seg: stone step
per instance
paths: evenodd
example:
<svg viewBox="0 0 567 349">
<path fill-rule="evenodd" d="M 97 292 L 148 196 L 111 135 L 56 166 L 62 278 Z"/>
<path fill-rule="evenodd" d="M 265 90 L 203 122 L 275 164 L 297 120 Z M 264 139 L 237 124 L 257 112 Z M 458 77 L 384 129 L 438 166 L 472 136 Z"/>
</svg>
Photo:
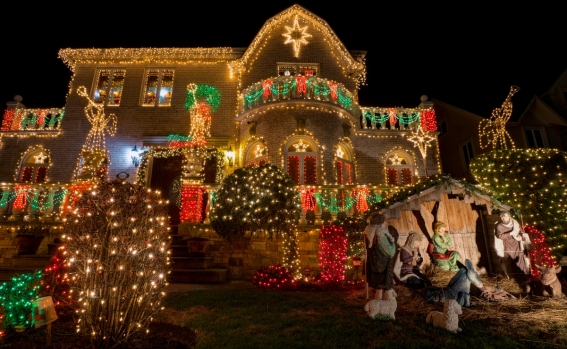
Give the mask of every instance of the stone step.
<svg viewBox="0 0 567 349">
<path fill-rule="evenodd" d="M 48 266 L 49 262 L 52 257 L 51 255 L 14 255 L 12 258 L 12 267 L 34 269 L 42 269 Z"/>
<path fill-rule="evenodd" d="M 194 257 L 189 256 L 185 257 L 170 257 L 171 265 L 172 269 L 208 269 L 212 265 L 213 257 Z"/>
<path fill-rule="evenodd" d="M 183 245 L 170 245 L 171 255 L 171 257 L 183 257 L 188 256 L 189 252 L 187 244 L 186 243 Z"/>
<path fill-rule="evenodd" d="M 168 277 L 168 282 L 173 283 L 224 283 L 229 281 L 228 273 L 229 269 L 211 268 L 209 269 L 173 269 Z"/>
</svg>

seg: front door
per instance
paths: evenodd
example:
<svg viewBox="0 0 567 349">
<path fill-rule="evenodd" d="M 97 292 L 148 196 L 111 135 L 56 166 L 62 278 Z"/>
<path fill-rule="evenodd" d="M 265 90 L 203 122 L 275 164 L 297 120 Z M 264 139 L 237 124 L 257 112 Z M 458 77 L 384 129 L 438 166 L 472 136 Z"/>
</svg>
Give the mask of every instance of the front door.
<svg viewBox="0 0 567 349">
<path fill-rule="evenodd" d="M 169 207 L 170 224 L 173 226 L 177 226 L 179 222 L 180 203 L 181 193 L 182 160 L 182 156 L 173 156 L 166 158 L 153 158 L 152 171 L 151 170 L 150 188 L 160 190 L 163 198 L 169 200 Z"/>
</svg>

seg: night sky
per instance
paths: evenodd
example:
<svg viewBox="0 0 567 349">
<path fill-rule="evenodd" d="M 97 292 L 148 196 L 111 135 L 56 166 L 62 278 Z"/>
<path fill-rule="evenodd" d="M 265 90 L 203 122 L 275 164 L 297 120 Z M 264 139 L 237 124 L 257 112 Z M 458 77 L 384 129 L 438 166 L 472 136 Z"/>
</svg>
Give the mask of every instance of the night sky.
<svg viewBox="0 0 567 349">
<path fill-rule="evenodd" d="M 107 2 L 91 2 L 93 9 L 88 11 L 70 8 L 53 9 L 53 2 L 31 8 L 15 7 L 16 2 L 3 8 L 2 20 L 4 77 L 1 89 L 1 112 L 16 93 L 22 95 L 24 104 L 31 108 L 64 107 L 71 72 L 56 55 L 60 48 L 173 47 L 247 47 L 266 20 L 296 3 L 325 20 L 349 50 L 367 50 L 367 84 L 359 92 L 361 106 L 380 107 L 416 107 L 423 94 L 486 117 L 503 102 L 512 84 L 521 87 L 520 91 L 513 99 L 516 118 L 534 95 L 544 93 L 567 67 L 567 30 L 559 25 L 565 20 L 562 8 L 539 5 L 521 8 L 518 2 L 509 7 L 490 8 L 476 2 L 460 2 L 450 7 L 433 6 L 425 3 L 419 6 L 400 3 L 394 7 L 383 2 L 370 2 L 351 7 L 346 4 L 362 1 L 327 2 L 322 1 L 233 2 L 227 5 L 218 3 L 189 1 L 182 5 L 167 6 L 167 1 L 150 7 L 140 2 L 136 13 L 125 6 Z"/>
</svg>

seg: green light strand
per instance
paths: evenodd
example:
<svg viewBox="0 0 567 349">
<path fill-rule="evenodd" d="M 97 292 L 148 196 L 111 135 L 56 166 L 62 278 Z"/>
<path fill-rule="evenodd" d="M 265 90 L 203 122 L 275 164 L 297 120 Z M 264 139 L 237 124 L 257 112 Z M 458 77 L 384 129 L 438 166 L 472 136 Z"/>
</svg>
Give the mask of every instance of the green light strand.
<svg viewBox="0 0 567 349">
<path fill-rule="evenodd" d="M 17 194 L 13 191 L 9 191 L 11 192 L 5 192 L 2 194 L 2 198 L 0 201 L 0 207 L 4 207 L 5 206 L 10 202 L 17 197 Z"/>
</svg>

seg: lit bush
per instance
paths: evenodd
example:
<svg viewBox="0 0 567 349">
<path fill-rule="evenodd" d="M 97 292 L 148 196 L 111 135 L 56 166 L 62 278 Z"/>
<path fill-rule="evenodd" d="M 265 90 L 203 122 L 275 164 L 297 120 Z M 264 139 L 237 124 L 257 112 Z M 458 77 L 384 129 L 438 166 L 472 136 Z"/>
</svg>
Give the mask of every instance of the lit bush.
<svg viewBox="0 0 567 349">
<path fill-rule="evenodd" d="M 73 210 L 67 214 L 65 225 L 66 259 L 69 264 L 69 270 L 74 297 L 78 301 L 79 311 L 78 331 L 83 331 L 90 335 L 96 347 L 108 347 L 127 342 L 129 337 L 135 332 L 147 327 L 153 315 L 161 309 L 162 288 L 166 285 L 166 278 L 169 271 L 169 246 L 167 201 L 162 200 L 159 192 L 154 192 L 142 186 L 117 181 L 110 183 L 102 183 L 82 193 L 75 203 Z"/>
</svg>

